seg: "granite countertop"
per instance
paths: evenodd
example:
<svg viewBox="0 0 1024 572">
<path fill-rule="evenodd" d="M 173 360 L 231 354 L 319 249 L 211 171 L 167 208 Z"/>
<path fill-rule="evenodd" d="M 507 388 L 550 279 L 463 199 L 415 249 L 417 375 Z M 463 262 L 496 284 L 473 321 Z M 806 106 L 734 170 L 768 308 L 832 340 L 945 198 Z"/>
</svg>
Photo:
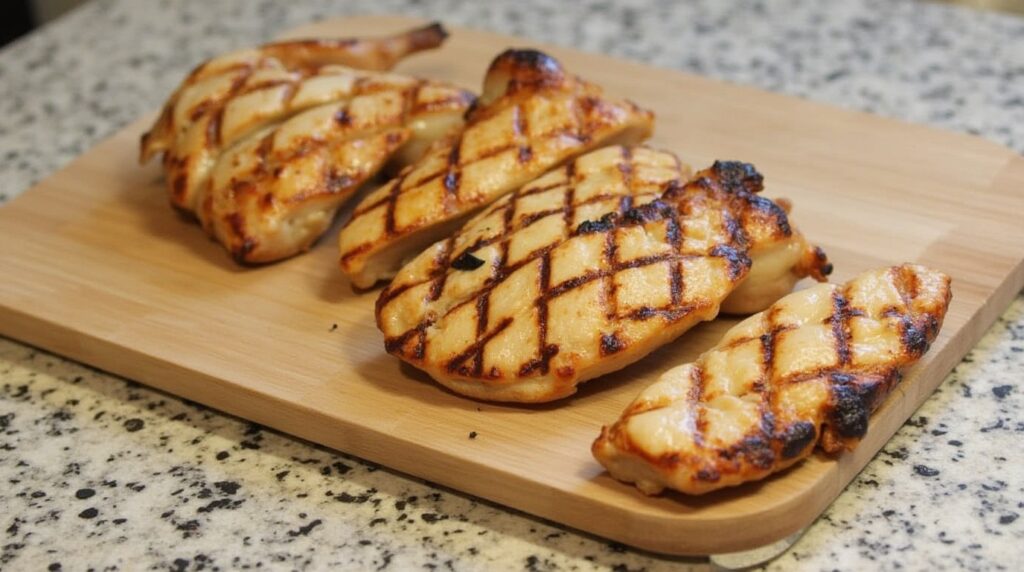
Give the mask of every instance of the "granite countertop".
<svg viewBox="0 0 1024 572">
<path fill-rule="evenodd" d="M 103 570 L 329 569 L 666 569 L 703 563 L 641 553 L 408 477 L 0 338 L 0 569 Z M 143 113 L 154 110 L 192 65 L 223 50 L 259 43 L 292 26 L 345 13 L 388 12 L 423 16 L 603 52 L 912 121 L 980 135 L 1022 151 L 1024 142 L 1024 18 L 933 4 L 856 0 L 826 3 L 811 0 L 667 3 L 647 1 L 554 3 L 538 0 L 507 3 L 398 0 L 178 1 L 96 0 L 0 52 L 0 200 L 10 199 Z M 1020 462 L 1024 432 L 1024 298 L 1019 297 L 975 349 L 791 550 L 768 566 L 772 569 L 893 568 L 1007 569 L 1019 566 L 1024 550 L 1024 466 Z"/>
</svg>

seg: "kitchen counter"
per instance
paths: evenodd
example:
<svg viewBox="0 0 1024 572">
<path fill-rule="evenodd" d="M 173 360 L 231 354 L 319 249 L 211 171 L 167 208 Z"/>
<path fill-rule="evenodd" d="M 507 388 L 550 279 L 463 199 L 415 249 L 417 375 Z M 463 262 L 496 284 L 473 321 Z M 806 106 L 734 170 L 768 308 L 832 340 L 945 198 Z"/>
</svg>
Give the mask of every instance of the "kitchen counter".
<svg viewBox="0 0 1024 572">
<path fill-rule="evenodd" d="M 98 570 L 355 569 L 671 569 L 708 566 L 699 559 L 672 559 L 642 553 L 436 486 L 140 386 L 0 337 L 0 569 Z M 683 5 L 650 1 L 553 3 L 537 0 L 510 3 L 389 1 L 165 1 L 97 0 L 0 51 L 0 201 L 9 200 L 143 113 L 154 110 L 195 63 L 228 49 L 256 44 L 300 23 L 350 13 L 387 12 L 421 16 L 602 52 L 989 138 L 1021 152 L 1024 143 L 1024 18 L 940 5 L 881 1 L 694 2 Z M 767 566 L 777 570 L 842 568 L 981 569 L 1014 568 L 1024 556 L 1024 386 L 1024 297 L 1018 297 L 972 352 L 790 551 Z"/>
</svg>

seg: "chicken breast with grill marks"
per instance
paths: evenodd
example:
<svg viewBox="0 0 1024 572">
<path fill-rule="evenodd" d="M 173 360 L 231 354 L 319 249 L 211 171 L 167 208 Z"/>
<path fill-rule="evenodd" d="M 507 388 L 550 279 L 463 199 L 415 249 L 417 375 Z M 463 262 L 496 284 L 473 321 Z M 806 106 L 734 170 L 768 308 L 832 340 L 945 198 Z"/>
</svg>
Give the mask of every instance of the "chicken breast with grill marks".
<svg viewBox="0 0 1024 572">
<path fill-rule="evenodd" d="M 445 34 L 437 25 L 380 40 L 314 40 L 279 43 L 215 59 L 194 71 L 172 97 L 152 129 L 142 138 L 142 161 L 161 151 L 172 205 L 198 217 L 210 234 L 222 242 L 240 263 L 270 262 L 306 250 L 330 224 L 338 207 L 363 183 L 391 159 L 404 165 L 421 155 L 428 145 L 458 124 L 474 99 L 471 93 L 442 83 L 342 66 L 339 62 L 379 68 L 392 66 L 402 55 L 440 44 Z"/>
<path fill-rule="evenodd" d="M 142 138 L 140 157 L 143 163 L 158 153 L 171 149 L 184 130 L 202 115 L 216 115 L 224 101 L 263 87 L 287 86 L 307 78 L 311 80 L 302 86 L 303 95 L 294 97 L 297 102 L 312 100 L 322 103 L 330 100 L 339 87 L 330 80 L 316 80 L 321 75 L 340 68 L 386 71 L 407 55 L 440 46 L 448 34 L 439 23 L 380 39 L 343 39 L 329 38 L 296 40 L 272 43 L 256 48 L 240 50 L 216 57 L 196 67 L 169 98 L 155 124 Z M 252 95 L 249 99 L 270 99 Z M 293 85 L 290 89 L 300 91 Z"/>
<path fill-rule="evenodd" d="M 717 163 L 686 184 L 688 172 L 672 154 L 643 148 L 612 147 L 589 153 L 495 203 L 448 240 L 439 242 L 404 267 L 377 300 L 377 318 L 389 352 L 420 368 L 454 391 L 481 399 L 528 402 L 550 401 L 572 394 L 580 382 L 622 368 L 678 336 L 698 322 L 715 318 L 722 302 L 749 272 L 750 262 L 745 253 L 750 244 L 790 234 L 783 210 L 755 196 L 761 177 L 747 164 Z"/>
<path fill-rule="evenodd" d="M 866 432 L 870 414 L 901 380 L 901 372 L 921 358 L 939 331 L 951 297 L 949 276 L 921 266 L 905 265 L 866 272 L 844 285 L 822 284 L 789 295 L 732 328 L 717 345 L 692 363 L 672 369 L 640 394 L 613 425 L 603 428 L 592 452 L 613 477 L 636 485 L 643 492 L 654 495 L 666 487 L 696 495 L 766 477 L 809 456 L 818 443 L 827 453 L 853 448 Z"/>
<path fill-rule="evenodd" d="M 567 74 L 554 58 L 533 50 L 509 50 L 495 58 L 486 75 L 483 94 L 467 115 L 465 127 L 431 148 L 425 156 L 389 183 L 364 198 L 339 236 L 340 266 L 356 286 L 365 288 L 394 275 L 402 262 L 456 229 L 466 216 L 537 177 L 553 167 L 594 148 L 616 143 L 636 143 L 650 136 L 654 115 L 629 102 L 606 98 L 598 87 Z"/>
</svg>

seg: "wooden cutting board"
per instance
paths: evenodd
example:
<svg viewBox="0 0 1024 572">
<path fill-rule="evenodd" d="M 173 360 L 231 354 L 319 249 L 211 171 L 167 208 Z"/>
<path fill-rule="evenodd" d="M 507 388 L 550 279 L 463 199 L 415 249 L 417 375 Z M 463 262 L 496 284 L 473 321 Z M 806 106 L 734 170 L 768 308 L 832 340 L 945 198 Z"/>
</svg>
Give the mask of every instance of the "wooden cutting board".
<svg viewBox="0 0 1024 572">
<path fill-rule="evenodd" d="M 333 233 L 307 255 L 264 268 L 240 269 L 195 226 L 168 209 L 158 166 L 137 167 L 137 141 L 151 118 L 134 123 L 0 210 L 0 333 L 254 421 L 509 506 L 644 549 L 671 554 L 707 554 L 745 549 L 775 541 L 812 522 L 944 378 L 1024 285 L 1024 159 L 993 143 L 602 56 L 543 46 L 573 71 L 657 111 L 655 146 L 671 149 L 697 168 L 717 158 L 751 160 L 766 175 L 767 195 L 793 199 L 795 224 L 830 253 L 839 282 L 871 267 L 915 260 L 953 275 L 955 296 L 939 340 L 872 419 L 869 433 L 857 450 L 834 459 L 819 455 L 767 481 L 700 497 L 671 494 L 649 498 L 608 477 L 590 455 L 589 446 L 603 424 L 612 421 L 637 392 L 669 367 L 687 361 L 714 343 L 731 322 L 725 320 L 702 326 L 626 370 L 586 384 L 579 395 L 554 405 L 529 407 L 486 404 L 458 397 L 385 354 L 371 315 L 376 292 L 356 294 L 336 269 Z M 506 47 L 536 45 L 524 40 L 457 28 L 444 49 L 409 59 L 398 70 L 477 88 L 490 58 Z M 389 33 L 418 23 L 401 17 L 363 17 L 319 23 L 288 35 L 365 35 Z"/>
</svg>

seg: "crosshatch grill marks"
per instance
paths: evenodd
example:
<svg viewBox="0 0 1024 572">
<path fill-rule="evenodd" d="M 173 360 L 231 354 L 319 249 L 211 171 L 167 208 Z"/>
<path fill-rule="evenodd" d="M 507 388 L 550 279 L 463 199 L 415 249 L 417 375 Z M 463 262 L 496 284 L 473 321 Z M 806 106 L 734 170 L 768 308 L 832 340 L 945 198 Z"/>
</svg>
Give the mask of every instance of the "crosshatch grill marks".
<svg viewBox="0 0 1024 572">
<path fill-rule="evenodd" d="M 428 281 L 435 281 L 434 293 L 439 296 L 451 261 L 465 253 L 471 253 L 498 243 L 502 252 L 500 262 L 493 276 L 493 280 L 500 280 L 523 265 L 532 261 L 546 251 L 543 247 L 531 253 L 511 267 L 508 264 L 508 243 L 512 233 L 521 231 L 551 215 L 562 213 L 564 226 L 562 238 L 567 238 L 577 231 L 572 226 L 578 208 L 605 202 L 614 197 L 619 197 L 617 214 L 622 215 L 633 208 L 635 196 L 631 194 L 624 195 L 614 192 L 601 192 L 581 201 L 576 200 L 576 186 L 580 177 L 577 167 L 577 160 L 566 163 L 561 169 L 565 179 L 553 183 L 540 185 L 530 184 L 500 200 L 479 216 L 491 215 L 500 210 L 502 214 L 502 231 L 492 236 L 479 238 L 469 244 L 456 248 L 454 239 L 458 234 L 448 240 L 444 251 L 447 255 L 446 260 L 436 259 L 431 271 L 420 280 L 391 285 L 383 291 L 378 301 L 378 308 L 411 288 Z M 537 212 L 517 219 L 515 215 L 521 200 L 543 192 L 551 191 L 559 188 L 563 189 L 563 199 L 559 206 Z M 685 168 L 676 156 L 668 154 L 662 154 L 658 156 L 671 156 L 676 176 L 663 185 L 666 190 L 681 185 L 678 175 Z M 620 172 L 621 166 L 616 164 L 615 170 Z M 386 197 L 375 204 L 384 204 Z M 632 192 L 638 192 L 634 185 Z"/>
<path fill-rule="evenodd" d="M 750 266 L 743 247 L 744 229 L 730 228 L 728 214 L 754 207 L 733 198 L 731 188 L 725 188 L 713 172 L 702 172 L 712 180 L 694 185 L 682 193 L 677 159 L 659 161 L 657 152 L 636 149 L 630 166 L 617 146 L 578 158 L 484 209 L 459 232 L 409 264 L 381 294 L 378 309 L 389 350 L 459 392 L 487 399 L 523 386 L 552 392 L 550 398 L 508 399 L 545 401 L 570 394 L 577 383 L 594 376 L 595 364 L 625 353 L 624 366 L 650 350 L 642 345 L 666 328 L 681 332 L 714 313 L 721 299 Z M 763 459 L 774 432 L 773 395 L 759 390 L 764 400 L 757 432 L 746 446 L 733 449 L 730 456 Z M 468 255 L 487 262 L 482 268 L 453 268 L 451 260 Z M 710 273 L 712 283 L 694 279 L 692 294 L 687 292 L 687 277 L 689 272 Z M 684 231 L 690 218 L 705 220 L 690 239 Z M 600 206 L 580 218 L 579 209 L 600 197 Z M 546 221 L 533 237 L 516 234 L 529 231 L 542 220 Z M 672 194 L 672 204 L 656 199 L 658 192 Z M 652 295 L 643 294 L 645 280 L 655 285 Z M 540 198 L 534 190 L 541 186 L 550 194 Z M 530 295 L 517 301 L 515 293 L 529 290 Z M 415 313 L 402 319 L 399 307 Z M 481 388 L 480 392 L 465 390 L 468 385 Z M 588 322 L 572 329 L 578 318 Z M 586 308 L 577 317 L 577 303 Z M 632 192 L 639 206 L 629 201 Z"/>
<path fill-rule="evenodd" d="M 489 297 L 502 278 L 509 276 L 517 270 L 539 259 L 539 294 L 534 301 L 538 314 L 538 347 L 541 353 L 537 362 L 524 364 L 519 370 L 525 374 L 536 371 L 547 373 L 549 360 L 558 353 L 558 347 L 547 342 L 549 303 L 554 299 L 596 280 L 611 279 L 624 270 L 639 268 L 667 262 L 710 257 L 717 257 L 713 254 L 681 254 L 673 252 L 635 258 L 624 262 L 615 260 L 612 253 L 610 261 L 604 268 L 578 276 L 556 285 L 550 281 L 551 253 L 556 244 L 542 247 L 514 265 L 508 266 L 501 264 L 495 274 L 500 278 L 487 280 L 481 288 L 467 295 L 465 299 L 448 310 L 449 315 L 468 304 L 476 304 L 476 332 L 479 340 L 491 340 L 496 334 L 495 330 L 484 335 L 488 322 L 486 316 L 481 315 L 489 306 Z M 645 307 L 622 313 L 613 308 L 608 315 L 610 319 L 644 321 L 656 316 L 671 321 L 694 310 L 693 306 L 670 304 L 661 308 Z M 460 367 L 471 355 L 463 351 L 447 365 L 447 370 L 468 375 L 478 371 Z M 437 323 L 435 317 L 417 325 L 416 329 L 425 329 Z M 481 357 L 486 342 L 474 345 Z M 405 344 L 391 343 L 388 348 L 398 351 Z M 514 212 L 514 201 L 510 201 L 507 213 Z M 503 320 L 499 326 L 500 330 L 506 328 L 509 324 Z M 614 237 L 615 231 L 605 232 L 606 237 Z M 381 299 L 388 300 L 384 292 Z M 435 278 L 435 284 L 441 278 Z M 614 238 L 609 241 L 614 245 Z"/>
<path fill-rule="evenodd" d="M 443 146 L 436 147 L 415 164 L 414 173 L 403 182 L 396 198 L 374 194 L 358 207 L 340 235 L 341 268 L 358 286 L 369 287 L 373 282 L 394 276 L 396 262 L 423 245 L 434 229 L 489 203 L 530 179 L 610 140 L 636 144 L 650 135 L 653 115 L 628 101 L 605 98 L 598 87 L 564 72 L 552 58 L 523 57 L 527 50 L 509 50 L 495 59 L 484 80 L 485 94 L 466 116 L 466 127 Z M 379 223 L 384 211 L 375 211 L 383 201 L 397 200 L 397 225 L 389 226 Z M 461 147 L 456 161 L 445 156 L 453 143 Z M 514 244 L 511 261 L 520 257 Z"/>
<path fill-rule="evenodd" d="M 396 180 L 392 183 L 393 187 L 393 192 L 387 196 L 370 203 L 357 205 L 352 217 L 360 216 L 375 209 L 386 202 L 395 203 L 399 197 L 415 189 L 428 184 L 440 178 L 443 186 L 447 192 L 444 212 L 448 214 L 456 210 L 456 205 L 462 198 L 459 194 L 461 183 L 462 175 L 466 167 L 501 154 L 519 146 L 514 142 L 493 148 L 477 156 L 473 161 L 465 162 L 461 161 L 465 132 L 461 132 L 453 139 L 450 150 L 446 157 L 445 167 L 424 175 L 413 171 L 406 175 L 417 174 L 417 181 L 413 187 L 405 188 L 405 178 L 401 181 Z M 391 236 L 404 229 L 392 228 L 388 234 Z"/>
<path fill-rule="evenodd" d="M 695 363 L 684 366 L 693 377 L 686 395 L 669 375 L 642 392 L 612 427 L 605 427 L 593 447 L 594 454 L 616 478 L 634 483 L 650 495 L 666 487 L 697 494 L 762 478 L 810 455 L 817 443 L 829 454 L 853 448 L 866 432 L 871 413 L 900 380 L 902 370 L 918 360 L 921 354 L 900 343 L 897 324 L 935 324 L 923 337 L 928 344 L 937 335 L 950 301 L 949 277 L 921 266 L 905 265 L 897 268 L 870 271 L 841 286 L 822 284 L 792 294 L 727 332 L 720 344 L 701 355 Z M 721 393 L 709 393 L 707 379 L 698 384 L 698 376 L 734 384 L 727 394 L 740 401 L 758 399 L 757 422 L 751 425 L 746 413 L 717 403 Z M 683 406 L 697 421 L 692 428 L 679 423 L 671 408 Z M 805 334 L 799 346 L 787 345 L 787 334 L 799 335 L 799 329 Z M 705 412 L 714 421 L 710 431 L 698 416 Z M 714 431 L 720 422 L 731 426 L 732 431 Z M 803 362 L 806 351 L 823 358 Z M 632 424 L 632 417 L 647 415 L 642 423 Z M 758 353 L 743 348 L 757 342 Z M 858 349 L 845 352 L 839 348 L 843 344 Z M 856 317 L 857 327 L 843 326 Z"/>
<path fill-rule="evenodd" d="M 469 92 L 434 82 L 335 67 L 328 71 L 321 68 L 298 71 L 283 71 L 262 77 L 244 74 L 231 77 L 230 89 L 206 99 L 190 130 L 178 130 L 177 138 L 163 156 L 173 205 L 195 215 L 205 231 L 223 244 L 240 265 L 270 262 L 303 252 L 325 231 L 340 204 L 409 140 L 425 145 L 429 140 L 429 129 L 418 135 L 409 123 L 414 120 L 431 123 L 457 120 L 468 103 Z M 323 83 L 309 83 L 313 77 L 323 78 Z M 430 109 L 429 116 L 415 110 Z"/>
</svg>

